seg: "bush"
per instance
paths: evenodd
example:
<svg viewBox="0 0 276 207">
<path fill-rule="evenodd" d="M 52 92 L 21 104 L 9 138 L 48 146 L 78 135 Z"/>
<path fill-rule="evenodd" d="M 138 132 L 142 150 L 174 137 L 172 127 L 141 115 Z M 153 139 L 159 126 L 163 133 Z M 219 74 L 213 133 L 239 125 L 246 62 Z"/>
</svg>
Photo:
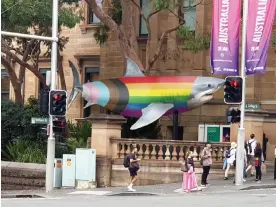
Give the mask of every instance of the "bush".
<svg viewBox="0 0 276 207">
<path fill-rule="evenodd" d="M 71 152 L 71 153 L 75 153 L 75 149 L 78 148 L 86 148 L 87 146 L 87 141 L 89 136 L 90 138 L 91 134 L 91 125 L 88 121 L 82 122 L 73 123 L 69 121 L 68 124 L 69 133 L 69 137 L 66 142 Z"/>
<path fill-rule="evenodd" d="M 45 148 L 42 144 L 36 143 L 35 143 L 28 138 L 22 138 L 24 139 L 19 139 L 13 143 L 9 143 L 7 147 L 7 151 L 6 152 L 2 152 L 8 160 L 16 162 L 33 163 L 38 163 L 45 164 L 46 162 L 46 146 Z"/>
<path fill-rule="evenodd" d="M 40 129 L 41 125 L 31 125 L 31 117 L 40 117 L 38 100 L 34 98 L 29 98 L 28 104 L 24 105 L 16 104 L 9 100 L 3 100 L 1 104 L 1 125 L 2 129 L 1 138 L 1 145 L 2 143 L 1 149 L 4 150 L 9 143 L 14 141 L 22 137 L 28 136 L 28 138 L 34 141 L 41 141 L 46 139 L 46 136 L 42 134 Z"/>
</svg>

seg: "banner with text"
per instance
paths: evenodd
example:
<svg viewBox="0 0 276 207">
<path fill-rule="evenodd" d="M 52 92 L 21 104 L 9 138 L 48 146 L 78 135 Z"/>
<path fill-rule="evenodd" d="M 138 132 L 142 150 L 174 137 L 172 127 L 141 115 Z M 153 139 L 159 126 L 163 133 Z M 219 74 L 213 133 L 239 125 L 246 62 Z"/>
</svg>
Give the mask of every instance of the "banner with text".
<svg viewBox="0 0 276 207">
<path fill-rule="evenodd" d="M 241 9 L 241 0 L 237 0 L 233 1 L 229 0 L 213 0 L 213 7 L 212 30 L 211 45 L 210 52 L 212 73 L 215 74 L 238 75 L 239 61 L 239 33 L 240 29 Z"/>
<path fill-rule="evenodd" d="M 276 0 L 250 0 L 249 4 L 248 13 L 247 25 L 246 46 L 246 75 L 249 75 L 261 73 L 265 73 L 268 53 L 268 49 L 271 35 L 272 31 L 272 28 L 276 11 Z"/>
</svg>

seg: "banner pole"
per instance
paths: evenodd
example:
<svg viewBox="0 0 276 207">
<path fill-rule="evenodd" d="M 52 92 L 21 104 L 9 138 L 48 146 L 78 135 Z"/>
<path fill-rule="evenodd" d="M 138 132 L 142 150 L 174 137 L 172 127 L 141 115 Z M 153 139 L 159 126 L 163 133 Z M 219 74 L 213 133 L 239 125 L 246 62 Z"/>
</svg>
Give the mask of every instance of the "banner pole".
<svg viewBox="0 0 276 207">
<path fill-rule="evenodd" d="M 238 185 L 243 185 L 244 173 L 244 158 L 245 154 L 244 153 L 245 133 L 244 125 L 245 113 L 245 103 L 246 87 L 245 66 L 246 56 L 245 58 L 246 52 L 246 31 L 247 27 L 248 7 L 248 0 L 244 0 L 243 3 L 243 15 L 242 36 L 242 47 L 241 66 L 240 73 L 243 80 L 242 91 L 242 98 L 241 109 L 240 107 L 241 114 L 240 125 L 238 130 L 238 134 L 237 141 L 238 139 L 237 148 L 236 167 L 235 180 L 235 184 Z"/>
</svg>

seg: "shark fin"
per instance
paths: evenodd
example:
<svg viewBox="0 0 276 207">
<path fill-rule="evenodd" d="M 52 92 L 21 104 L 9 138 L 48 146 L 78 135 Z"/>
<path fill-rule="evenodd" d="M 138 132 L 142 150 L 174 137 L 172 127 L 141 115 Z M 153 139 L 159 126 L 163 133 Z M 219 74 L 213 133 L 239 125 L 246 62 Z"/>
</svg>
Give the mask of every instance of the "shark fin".
<svg viewBox="0 0 276 207">
<path fill-rule="evenodd" d="M 82 85 L 80 83 L 79 75 L 77 70 L 74 64 L 69 60 L 68 63 L 69 61 L 69 66 L 71 67 L 73 75 L 73 85 L 72 90 L 69 97 L 68 102 L 68 107 L 69 109 L 71 105 L 75 99 L 77 97 L 78 93 L 82 93 Z"/>
<path fill-rule="evenodd" d="M 126 57 L 126 71 L 124 75 L 124 77 L 141 77 L 145 76 L 142 72 L 140 68 L 137 65 L 137 64 L 132 61 L 129 57 Z"/>
<path fill-rule="evenodd" d="M 173 108 L 174 105 L 171 103 L 153 103 L 146 107 L 147 108 L 142 109 L 142 115 L 135 124 L 131 126 L 130 130 L 135 130 L 139 128 L 143 127 L 150 124 L 158 119 L 166 113 L 169 109 Z"/>
<path fill-rule="evenodd" d="M 92 102 L 87 102 L 87 103 L 84 108 L 84 109 L 90 106 L 96 104 Z"/>
</svg>

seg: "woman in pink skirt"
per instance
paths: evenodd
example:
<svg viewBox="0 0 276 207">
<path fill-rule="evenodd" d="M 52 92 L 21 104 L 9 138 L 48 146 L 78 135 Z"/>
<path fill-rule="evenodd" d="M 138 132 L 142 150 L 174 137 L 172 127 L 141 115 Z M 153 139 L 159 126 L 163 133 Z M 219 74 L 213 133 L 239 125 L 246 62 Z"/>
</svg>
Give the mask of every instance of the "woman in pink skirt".
<svg viewBox="0 0 276 207">
<path fill-rule="evenodd" d="M 194 167 L 193 154 L 192 156 L 193 149 L 191 149 L 192 147 L 190 149 L 190 150 L 186 155 L 185 163 L 187 171 L 183 173 L 183 177 L 182 190 L 185 192 L 191 192 L 191 190 L 197 188 L 198 191 L 198 187 Z"/>
</svg>

